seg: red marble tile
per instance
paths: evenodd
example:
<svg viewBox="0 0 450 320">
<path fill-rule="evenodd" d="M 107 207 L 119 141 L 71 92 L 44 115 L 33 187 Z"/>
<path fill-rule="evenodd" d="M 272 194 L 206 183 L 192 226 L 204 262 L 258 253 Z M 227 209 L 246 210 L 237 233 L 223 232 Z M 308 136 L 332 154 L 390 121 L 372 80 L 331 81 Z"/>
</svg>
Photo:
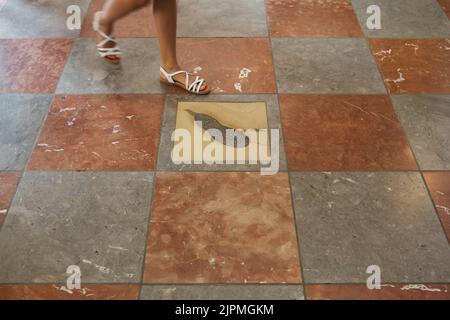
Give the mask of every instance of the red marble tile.
<svg viewBox="0 0 450 320">
<path fill-rule="evenodd" d="M 114 27 L 113 35 L 116 37 L 156 37 L 156 30 L 155 30 L 151 5 L 148 5 L 138 10 L 133 12 L 117 21 Z M 95 33 L 92 29 L 92 23 L 94 16 L 97 11 L 101 11 L 105 0 L 92 0 L 90 5 L 80 33 L 80 37 L 95 37 Z"/>
<path fill-rule="evenodd" d="M 288 177 L 285 172 L 274 176 L 262 176 L 258 173 L 157 173 L 144 274 L 144 283 L 296 283 L 301 282 L 297 244 Z"/>
<path fill-rule="evenodd" d="M 160 128 L 163 106 L 163 96 L 159 95 L 76 95 L 72 96 L 56 96 L 35 148 L 28 166 L 29 170 L 150 170 L 154 169 L 160 133 Z"/>
<path fill-rule="evenodd" d="M 275 37 L 362 37 L 363 34 L 355 14 L 350 0 L 328 0 L 324 1 L 310 0 L 267 0 L 267 10 L 269 22 L 270 34 Z"/>
<path fill-rule="evenodd" d="M 70 53 L 74 41 L 66 39 L 53 40 L 0 40 L 0 73 L 1 77 L 0 86 L 0 93 L 54 93 L 57 83 Z"/>
<path fill-rule="evenodd" d="M 305 287 L 307 299 L 312 300 L 450 300 L 450 285 L 446 284 L 438 284 L 392 285 L 390 284 L 382 285 L 381 289 L 368 289 L 366 285 L 361 284 L 347 285 L 337 285 L 328 284 L 324 285 L 306 285 Z"/>
<path fill-rule="evenodd" d="M 280 104 L 289 169 L 294 170 L 342 171 L 362 170 L 416 170 L 417 166 L 400 124 L 388 97 L 381 95 L 281 95 Z"/>
<path fill-rule="evenodd" d="M 450 0 L 438 0 L 438 1 L 441 6 L 443 10 L 446 14 L 449 19 L 450 17 Z"/>
<path fill-rule="evenodd" d="M 19 181 L 21 174 L 18 172 L 0 172 L 0 226 L 1 226 L 6 216 L 9 207 L 16 190 L 17 185 Z"/>
<path fill-rule="evenodd" d="M 137 300 L 139 294 L 140 286 L 136 285 L 82 285 L 80 289 L 68 290 L 64 285 L 49 285 L 40 284 L 36 285 L 0 285 L 0 300 Z"/>
<path fill-rule="evenodd" d="M 207 80 L 214 93 L 276 93 L 276 84 L 273 69 L 271 47 L 268 39 L 256 38 L 182 38 L 178 40 L 178 56 L 182 67 L 187 68 L 189 71 L 200 70 L 199 74 Z M 181 88 L 169 87 L 168 92 L 183 92 Z M 248 77 L 244 76 L 246 69 L 250 70 Z"/>
<path fill-rule="evenodd" d="M 399 40 L 395 39 L 369 39 L 372 52 L 377 62 L 385 83 L 391 93 L 450 93 L 450 61 L 449 56 L 450 40 L 446 39 Z"/>
<path fill-rule="evenodd" d="M 434 203 L 436 207 L 439 214 L 440 219 L 444 228 L 448 239 L 450 240 L 450 172 L 425 172 L 424 175 L 425 181 L 431 194 Z"/>
</svg>

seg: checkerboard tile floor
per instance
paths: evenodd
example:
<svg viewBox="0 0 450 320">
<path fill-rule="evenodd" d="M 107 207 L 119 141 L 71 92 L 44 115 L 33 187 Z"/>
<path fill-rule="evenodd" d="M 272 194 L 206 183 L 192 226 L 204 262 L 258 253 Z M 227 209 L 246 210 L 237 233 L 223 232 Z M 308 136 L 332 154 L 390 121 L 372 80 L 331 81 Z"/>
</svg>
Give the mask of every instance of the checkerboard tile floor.
<svg viewBox="0 0 450 320">
<path fill-rule="evenodd" d="M 179 56 L 184 67 L 200 68 L 214 90 L 208 97 L 189 96 L 177 89 L 163 87 L 158 81 L 159 51 L 149 6 L 119 21 L 116 34 L 125 53 L 122 68 L 107 66 L 96 57 L 91 21 L 103 0 L 84 0 L 41 2 L 12 0 L 0 2 L 0 299 L 450 299 L 450 45 L 449 0 L 331 0 L 327 1 L 283 0 L 179 0 Z M 272 176 L 260 176 L 258 166 L 178 166 L 170 161 L 170 135 L 175 126 L 176 108 L 178 101 L 265 102 L 269 128 L 280 128 L 280 172 Z M 83 20 L 81 30 L 68 30 L 65 26 L 67 5 L 79 4 Z M 366 7 L 375 4 L 381 8 L 382 30 L 368 30 Z M 80 266 L 82 289 L 68 290 L 65 286 L 69 265 Z M 380 266 L 382 286 L 378 291 L 366 288 L 369 265 Z M 242 68 L 252 70 L 247 79 L 238 79 Z"/>
</svg>

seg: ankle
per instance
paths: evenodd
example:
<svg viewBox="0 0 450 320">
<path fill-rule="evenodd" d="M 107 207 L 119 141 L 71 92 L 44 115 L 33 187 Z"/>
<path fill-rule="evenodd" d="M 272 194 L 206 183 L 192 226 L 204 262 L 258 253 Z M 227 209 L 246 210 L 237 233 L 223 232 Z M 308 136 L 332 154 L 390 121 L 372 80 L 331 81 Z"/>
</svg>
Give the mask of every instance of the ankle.
<svg viewBox="0 0 450 320">
<path fill-rule="evenodd" d="M 162 65 L 163 69 L 167 71 L 168 73 L 172 73 L 181 69 L 178 63 L 162 63 Z"/>
</svg>

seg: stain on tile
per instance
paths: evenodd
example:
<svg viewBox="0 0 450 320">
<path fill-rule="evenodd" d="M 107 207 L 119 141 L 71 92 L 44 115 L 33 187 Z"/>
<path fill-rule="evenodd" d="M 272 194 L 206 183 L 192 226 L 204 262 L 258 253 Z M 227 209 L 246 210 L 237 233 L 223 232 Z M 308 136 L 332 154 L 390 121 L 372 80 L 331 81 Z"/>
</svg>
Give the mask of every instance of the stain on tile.
<svg viewBox="0 0 450 320">
<path fill-rule="evenodd" d="M 281 95 L 280 100 L 281 115 L 284 127 L 285 142 L 288 158 L 289 170 L 351 171 L 356 170 L 417 170 L 414 158 L 393 108 L 387 96 L 375 95 Z"/>
<path fill-rule="evenodd" d="M 156 182 L 145 266 L 144 283 L 298 283 L 301 281 L 294 222 L 287 174 L 278 174 L 274 176 L 262 176 L 258 173 L 157 173 Z"/>
<path fill-rule="evenodd" d="M 249 284 L 243 285 L 172 285 L 143 285 L 140 297 L 141 300 L 304 300 L 302 285 L 253 285 Z"/>
<path fill-rule="evenodd" d="M 156 30 L 154 24 L 152 9 L 152 5 L 148 5 L 138 10 L 133 12 L 128 15 L 120 19 L 115 23 L 113 36 L 118 38 L 125 37 L 133 38 L 140 37 L 156 37 Z M 88 11 L 81 30 L 80 37 L 95 37 L 96 33 L 92 28 L 92 23 L 95 13 L 102 10 L 105 0 L 92 0 L 90 4 Z"/>
<path fill-rule="evenodd" d="M 68 96 L 60 95 L 55 97 L 51 110 L 44 125 L 28 166 L 28 170 L 153 170 L 155 166 L 163 106 L 163 97 L 159 95 L 83 95 Z"/>
<path fill-rule="evenodd" d="M 2 77 L 0 84 L 0 93 L 53 93 L 71 50 L 72 46 L 72 40 L 64 39 L 59 39 L 45 40 L 40 39 L 36 40 L 0 40 L 0 73 Z"/>
<path fill-rule="evenodd" d="M 206 97 L 180 94 L 180 95 L 166 95 L 163 121 L 161 133 L 161 141 L 158 154 L 158 170 L 171 171 L 259 171 L 270 166 L 274 169 L 278 167 L 280 171 L 286 171 L 286 158 L 281 127 L 277 95 L 266 94 L 248 95 L 210 95 Z M 200 112 L 204 117 L 208 117 L 208 126 L 232 127 L 235 122 L 237 127 L 244 127 L 250 124 L 257 127 L 261 126 L 269 128 L 271 135 L 269 140 L 270 144 L 268 148 L 262 146 L 265 141 L 260 140 L 262 149 L 257 152 L 266 153 L 262 156 L 257 156 L 261 159 L 272 157 L 272 151 L 278 154 L 279 162 L 277 166 L 277 158 L 273 158 L 270 164 L 261 162 L 253 163 L 247 162 L 240 164 L 236 162 L 226 164 L 220 164 L 209 162 L 187 164 L 185 163 L 177 164 L 173 162 L 173 156 L 174 146 L 181 143 L 182 139 L 173 139 L 172 135 L 176 129 L 178 105 L 186 103 L 195 106 L 209 106 Z M 194 127 L 192 121 L 195 117 L 190 114 L 183 114 L 188 129 Z M 233 107 L 224 112 L 216 107 L 221 105 Z M 278 143 L 278 151 L 275 143 L 276 133 L 279 132 Z M 259 133 L 264 139 L 265 133 L 259 128 Z M 205 154 L 214 154 L 211 148 Z M 262 115 L 257 114 L 259 104 Z M 241 159 L 246 159 L 245 151 Z M 223 124 L 213 118 L 218 118 Z M 240 132 L 238 136 L 244 136 Z M 263 110 L 266 115 L 262 116 Z M 178 151 L 175 155 L 182 153 Z M 265 110 L 261 107 L 265 105 Z M 231 141 L 230 145 L 235 145 Z"/>
<path fill-rule="evenodd" d="M 179 154 L 180 160 L 184 159 L 192 163 L 210 161 L 225 163 L 230 154 L 235 161 L 243 161 L 247 163 L 251 161 L 258 162 L 260 159 L 259 148 L 267 148 L 267 156 L 262 161 L 270 161 L 270 145 L 269 134 L 260 130 L 268 129 L 266 106 L 265 102 L 241 103 L 201 102 L 179 102 L 177 108 L 176 129 L 189 131 L 191 139 L 183 150 L 174 154 Z M 198 144 L 196 136 L 204 137 L 198 153 L 196 151 L 196 144 Z M 235 131 L 236 137 L 232 139 L 227 139 L 227 133 L 230 129 Z M 250 134 L 245 134 L 247 129 L 253 130 L 254 136 Z M 217 137 L 207 132 L 213 133 L 213 130 L 218 130 Z M 184 146 L 184 138 L 180 143 L 175 144 Z M 209 159 L 204 159 L 206 154 Z M 198 122 L 202 122 L 200 127 Z M 265 138 L 260 138 L 261 134 Z"/>
<path fill-rule="evenodd" d="M 424 175 L 425 181 L 428 187 L 435 206 L 439 214 L 440 219 L 449 240 L 450 240 L 450 172 L 425 172 Z"/>
<path fill-rule="evenodd" d="M 178 42 L 177 50 L 181 66 L 185 68 L 189 71 L 196 71 L 207 80 L 214 93 L 272 93 L 276 92 L 275 76 L 273 70 L 272 57 L 269 40 L 265 38 L 180 38 Z M 167 92 L 184 92 L 183 89 L 170 86 Z"/>
<path fill-rule="evenodd" d="M 444 39 L 398 40 L 389 39 L 371 39 L 369 40 L 373 55 L 377 62 L 383 77 L 384 81 L 390 92 L 394 94 L 407 93 L 450 93 L 450 62 L 448 50 L 450 49 L 450 39 Z"/>
<path fill-rule="evenodd" d="M 418 172 L 335 173 L 325 172 L 289 173 L 292 190 L 301 252 L 304 281 L 309 284 L 340 283 L 366 283 L 368 275 L 366 272 L 369 265 L 379 265 L 383 283 L 446 283 L 450 280 L 450 257 L 449 244 L 438 218 L 421 176 Z"/>
<path fill-rule="evenodd" d="M 329 0 L 325 1 L 307 0 L 289 0 L 285 1 L 273 0 L 269 0 L 267 3 L 268 16 L 271 36 L 276 37 L 362 37 L 362 32 L 352 7 L 351 0 Z"/>
<path fill-rule="evenodd" d="M 391 97 L 393 103 L 401 124 L 405 131 L 412 149 L 421 169 L 424 170 L 450 170 L 450 148 L 448 148 L 450 141 L 450 95 L 409 95 L 403 94 L 401 95 L 395 95 Z"/>
<path fill-rule="evenodd" d="M 19 181 L 21 174 L 18 172 L 0 172 L 0 226 L 1 226 L 6 216 L 11 201 L 15 193 L 17 185 Z"/>
<path fill-rule="evenodd" d="M 0 300 L 137 300 L 139 293 L 139 285 L 82 285 L 80 289 L 68 289 L 65 285 L 57 284 L 51 285 L 0 285 Z"/>
<path fill-rule="evenodd" d="M 305 285 L 308 300 L 450 300 L 450 286 L 446 284 L 388 284 L 383 284 L 381 289 L 368 289 L 366 285 L 359 284 L 345 285 L 325 285 Z"/>
</svg>

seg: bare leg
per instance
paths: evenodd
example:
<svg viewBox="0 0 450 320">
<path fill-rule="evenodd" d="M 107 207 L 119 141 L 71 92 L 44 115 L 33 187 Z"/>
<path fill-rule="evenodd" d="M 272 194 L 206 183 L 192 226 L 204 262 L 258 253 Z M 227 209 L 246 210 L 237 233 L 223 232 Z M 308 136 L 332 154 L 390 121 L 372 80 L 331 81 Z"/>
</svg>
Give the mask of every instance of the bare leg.
<svg viewBox="0 0 450 320">
<path fill-rule="evenodd" d="M 180 70 L 181 68 L 178 63 L 177 59 L 176 48 L 177 15 L 177 4 L 176 0 L 154 0 L 153 9 L 154 19 L 158 35 L 158 39 L 160 48 L 161 64 L 164 69 L 170 73 Z M 176 80 L 184 83 L 185 79 L 185 75 L 181 74 L 174 77 Z M 203 84 L 200 90 L 204 90 L 207 86 Z"/>
<path fill-rule="evenodd" d="M 151 0 L 107 0 L 104 5 L 102 9 L 103 13 L 102 17 L 99 22 L 101 31 L 107 34 L 111 34 L 113 30 L 114 24 L 117 20 L 123 17 L 131 12 L 140 8 L 148 4 Z M 116 60 L 120 58 L 117 56 L 109 56 L 108 58 L 112 60 Z M 115 45 L 111 43 L 107 43 L 104 47 L 110 47 Z M 101 36 L 97 35 L 97 42 L 100 42 L 102 40 Z"/>
</svg>

